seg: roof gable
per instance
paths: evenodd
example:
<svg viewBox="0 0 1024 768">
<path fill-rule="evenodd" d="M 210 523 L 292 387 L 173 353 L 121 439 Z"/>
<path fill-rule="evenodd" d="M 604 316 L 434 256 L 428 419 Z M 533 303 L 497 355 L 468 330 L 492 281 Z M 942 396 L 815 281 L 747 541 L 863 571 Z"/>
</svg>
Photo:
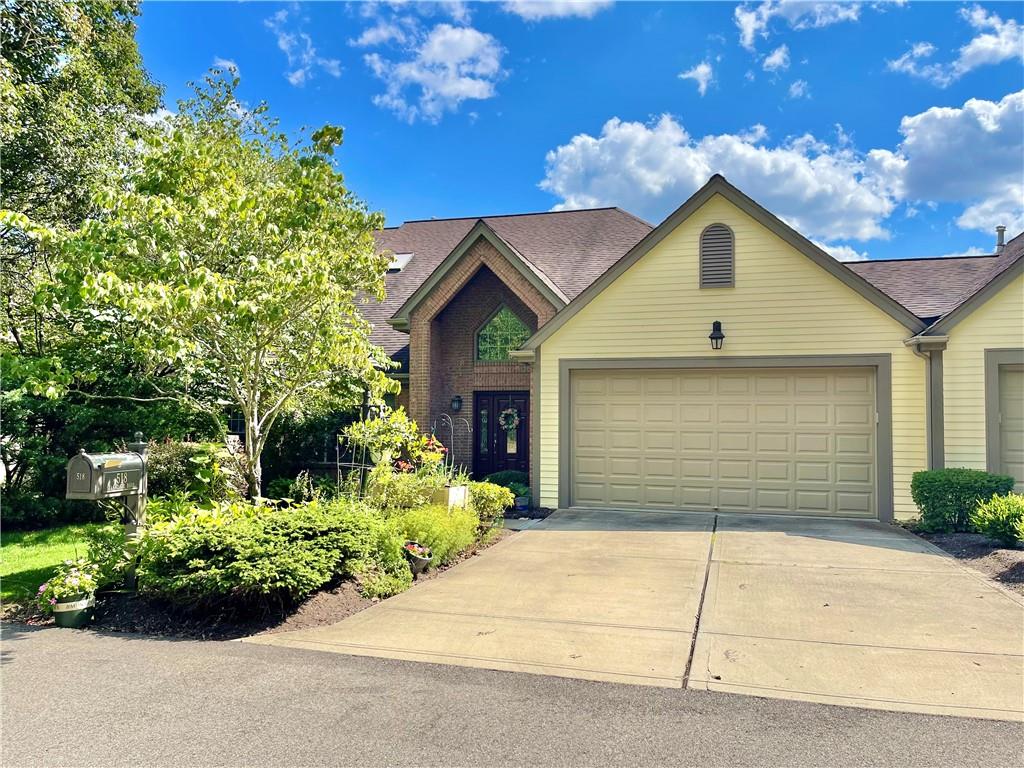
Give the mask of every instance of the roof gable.
<svg viewBox="0 0 1024 768">
<path fill-rule="evenodd" d="M 816 246 L 810 241 L 729 183 L 723 176 L 716 174 L 700 189 L 656 227 L 535 334 L 521 349 L 527 353 L 536 349 L 577 313 L 699 209 L 716 195 L 721 196 L 827 272 L 914 333 L 924 330 L 925 324 L 904 306 Z"/>
<path fill-rule="evenodd" d="M 483 219 L 476 222 L 470 230 L 430 275 L 407 299 L 389 320 L 392 327 L 401 330 L 409 328 L 409 315 L 430 294 L 433 289 L 464 256 L 475 243 L 482 239 L 487 241 L 541 293 L 556 309 L 560 309 L 568 304 L 568 298 L 549 278 L 506 241 L 497 235 Z"/>
</svg>

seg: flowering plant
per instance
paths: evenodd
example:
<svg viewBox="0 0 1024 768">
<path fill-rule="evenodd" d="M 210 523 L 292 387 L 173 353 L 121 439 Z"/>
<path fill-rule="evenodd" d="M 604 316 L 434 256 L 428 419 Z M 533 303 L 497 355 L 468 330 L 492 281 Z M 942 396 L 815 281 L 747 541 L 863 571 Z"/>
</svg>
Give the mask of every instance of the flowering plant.
<svg viewBox="0 0 1024 768">
<path fill-rule="evenodd" d="M 39 587 L 37 598 L 40 607 L 47 611 L 52 611 L 55 604 L 66 598 L 94 593 L 98 587 L 99 571 L 99 566 L 83 558 L 76 560 L 65 560 L 50 579 Z"/>
<path fill-rule="evenodd" d="M 404 546 L 405 551 L 410 554 L 417 557 L 430 559 L 431 555 L 431 551 L 430 548 L 415 541 L 407 541 Z"/>
<path fill-rule="evenodd" d="M 519 411 L 515 408 L 510 407 L 501 411 L 498 418 L 499 425 L 507 432 L 511 432 L 517 429 L 520 423 Z"/>
</svg>

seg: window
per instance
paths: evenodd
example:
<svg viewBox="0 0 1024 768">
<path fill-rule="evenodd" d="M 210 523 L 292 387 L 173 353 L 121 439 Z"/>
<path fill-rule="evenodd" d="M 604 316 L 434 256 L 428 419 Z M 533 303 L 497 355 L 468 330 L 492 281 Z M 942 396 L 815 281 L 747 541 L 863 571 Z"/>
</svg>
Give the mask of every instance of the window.
<svg viewBox="0 0 1024 768">
<path fill-rule="evenodd" d="M 731 229 L 723 224 L 715 223 L 704 229 L 700 237 L 700 288 L 729 287 L 734 285 L 734 237 Z"/>
<path fill-rule="evenodd" d="M 501 307 L 478 332 L 476 342 L 476 359 L 480 361 L 506 361 L 510 359 L 509 352 L 520 347 L 531 335 L 529 327 L 518 317 L 506 307 Z"/>
</svg>

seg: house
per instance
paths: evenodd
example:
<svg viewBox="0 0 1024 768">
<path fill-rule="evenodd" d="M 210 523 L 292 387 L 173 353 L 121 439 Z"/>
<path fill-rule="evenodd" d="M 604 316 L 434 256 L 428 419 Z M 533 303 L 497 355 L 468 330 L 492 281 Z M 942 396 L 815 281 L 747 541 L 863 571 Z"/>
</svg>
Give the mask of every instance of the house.
<svg viewBox="0 0 1024 768">
<path fill-rule="evenodd" d="M 503 469 L 528 470 L 535 501 L 545 507 L 656 508 L 863 517 L 885 520 L 917 513 L 910 496 L 911 475 L 924 467 L 963 466 L 1009 473 L 1024 482 L 1024 236 L 1018 235 L 988 256 L 840 263 L 717 174 L 655 228 L 617 208 L 405 223 L 379 233 L 379 245 L 393 254 L 386 302 L 366 307 L 376 340 L 396 361 L 403 390 L 398 400 L 419 424 L 450 444 L 456 460 L 480 476 Z"/>
</svg>

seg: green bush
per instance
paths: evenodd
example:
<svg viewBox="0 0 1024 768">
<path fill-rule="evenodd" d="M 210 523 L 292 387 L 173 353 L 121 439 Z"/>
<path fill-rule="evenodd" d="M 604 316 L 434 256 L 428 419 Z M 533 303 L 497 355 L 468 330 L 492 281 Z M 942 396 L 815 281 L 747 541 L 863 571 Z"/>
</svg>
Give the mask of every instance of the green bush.
<svg viewBox="0 0 1024 768">
<path fill-rule="evenodd" d="M 968 531 L 970 524 L 970 514 L 979 504 L 998 494 L 1008 494 L 1016 483 L 1011 476 L 997 475 L 978 470 L 959 468 L 920 471 L 913 474 L 911 486 L 912 497 L 921 512 L 921 529 L 928 532 Z"/>
<path fill-rule="evenodd" d="M 511 483 L 509 489 L 515 497 L 531 497 L 531 489 L 527 485 L 519 483 Z"/>
<path fill-rule="evenodd" d="M 199 502 L 212 501 L 221 501 L 240 496 L 244 491 L 244 483 L 233 466 L 233 462 L 225 446 L 215 443 L 193 443 L 167 440 L 169 441 L 150 443 L 147 461 L 148 493 L 150 497 L 163 497 L 178 493 L 184 493 Z"/>
<path fill-rule="evenodd" d="M 380 580 L 388 581 L 387 588 L 396 589 L 410 579 L 401 548 L 403 542 L 397 524 L 358 501 L 337 500 L 288 506 L 258 505 L 241 501 L 217 504 L 210 509 L 195 508 L 188 514 L 154 526 L 141 547 L 138 572 L 140 592 L 192 609 L 230 608 L 236 610 L 264 609 L 292 604 L 340 576 L 368 578 L 378 590 Z"/>
<path fill-rule="evenodd" d="M 71 500 L 46 495 L 33 489 L 12 490 L 5 485 L 0 485 L 0 525 L 4 530 L 21 529 L 35 529 L 48 528 L 65 522 L 94 522 L 103 520 L 104 516 L 103 510 L 96 503 Z M 63 476 L 63 467 L 59 470 Z"/>
<path fill-rule="evenodd" d="M 469 486 L 470 502 L 479 519 L 482 527 L 490 526 L 497 520 L 503 517 L 504 511 L 514 504 L 514 496 L 510 490 L 502 486 L 487 482 L 470 482 Z"/>
<path fill-rule="evenodd" d="M 100 588 L 123 583 L 125 573 L 133 558 L 126 547 L 125 529 L 123 525 L 109 523 L 106 525 L 88 529 L 85 534 L 87 543 L 89 562 L 97 566 L 97 580 Z"/>
<path fill-rule="evenodd" d="M 429 547 L 432 551 L 434 565 L 445 564 L 475 543 L 477 530 L 480 524 L 480 519 L 472 508 L 447 507 L 443 505 L 429 505 L 402 512 L 393 518 L 405 539 L 416 541 Z"/>
<path fill-rule="evenodd" d="M 332 478 L 322 475 L 315 475 L 306 470 L 301 470 L 294 479 L 278 478 L 270 482 L 267 486 L 267 497 L 274 499 L 287 499 L 293 501 L 311 501 L 317 499 L 321 500 L 334 498 L 340 494 L 337 482 Z"/>
<path fill-rule="evenodd" d="M 483 478 L 483 481 L 509 488 L 514 484 L 520 484 L 528 487 L 529 483 L 529 479 L 527 473 L 514 470 L 507 470 L 491 474 Z"/>
<path fill-rule="evenodd" d="M 429 469 L 410 472 L 393 472 L 389 464 L 381 463 L 372 470 L 367 482 L 366 497 L 368 502 L 385 510 L 392 511 L 417 508 L 429 503 L 436 491 L 444 487 L 447 479 L 444 474 Z"/>
<path fill-rule="evenodd" d="M 970 521 L 975 530 L 988 537 L 1012 546 L 1024 542 L 1024 495 L 1013 493 L 997 495 L 977 506 L 970 516 Z"/>
</svg>

